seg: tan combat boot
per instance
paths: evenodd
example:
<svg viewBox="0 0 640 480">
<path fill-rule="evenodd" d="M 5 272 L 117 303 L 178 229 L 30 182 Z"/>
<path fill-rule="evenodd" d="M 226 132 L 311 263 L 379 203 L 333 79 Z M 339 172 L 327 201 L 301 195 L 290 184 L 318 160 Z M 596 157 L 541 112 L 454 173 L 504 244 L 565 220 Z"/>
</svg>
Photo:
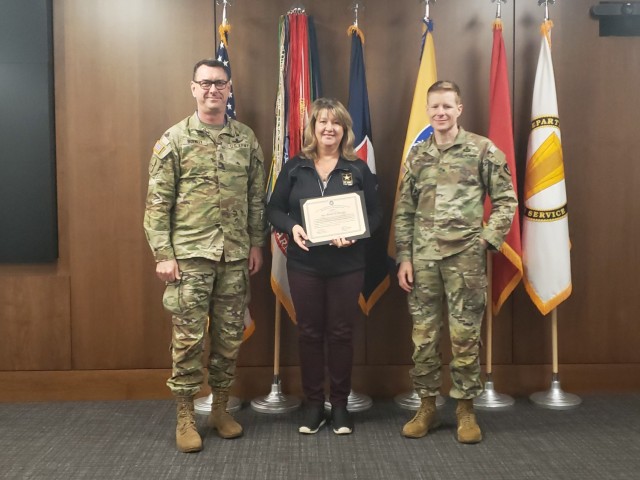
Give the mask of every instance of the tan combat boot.
<svg viewBox="0 0 640 480">
<path fill-rule="evenodd" d="M 212 409 L 208 419 L 208 425 L 217 430 L 219 436 L 226 439 L 231 439 L 241 436 L 243 432 L 243 428 L 227 411 L 227 405 L 229 393 L 228 389 L 215 389 L 212 391 L 213 397 Z"/>
<path fill-rule="evenodd" d="M 458 425 L 457 430 L 457 438 L 459 442 L 466 444 L 472 444 L 480 442 L 482 440 L 482 436 L 480 428 L 477 423 L 473 407 L 473 399 L 462 399 L 458 401 L 456 412 Z"/>
<path fill-rule="evenodd" d="M 420 438 L 425 436 L 429 430 L 437 427 L 439 423 L 437 419 L 436 406 L 436 399 L 435 395 L 430 397 L 425 397 L 421 399 L 421 405 L 414 417 L 409 422 L 405 424 L 402 431 L 402 435 L 409 438 Z"/>
<path fill-rule="evenodd" d="M 197 431 L 195 423 L 193 397 L 187 396 L 176 396 L 177 404 L 177 416 L 176 439 L 176 444 L 179 451 L 185 453 L 202 451 L 202 441 L 200 436 Z"/>
</svg>

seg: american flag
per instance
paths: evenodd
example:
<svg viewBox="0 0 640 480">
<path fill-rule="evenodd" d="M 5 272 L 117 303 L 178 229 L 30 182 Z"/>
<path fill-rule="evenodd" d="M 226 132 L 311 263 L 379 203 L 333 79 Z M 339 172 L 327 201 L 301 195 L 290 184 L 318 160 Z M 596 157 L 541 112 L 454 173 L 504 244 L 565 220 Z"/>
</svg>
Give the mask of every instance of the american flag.
<svg viewBox="0 0 640 480">
<path fill-rule="evenodd" d="M 231 118 L 236 118 L 235 104 L 235 100 L 233 88 L 233 82 L 231 78 L 231 67 L 227 49 L 228 34 L 225 30 L 221 35 L 221 39 L 216 53 L 216 59 L 222 62 L 227 68 L 229 73 L 230 83 L 230 93 L 227 104 L 226 110 L 226 114 Z"/>
</svg>

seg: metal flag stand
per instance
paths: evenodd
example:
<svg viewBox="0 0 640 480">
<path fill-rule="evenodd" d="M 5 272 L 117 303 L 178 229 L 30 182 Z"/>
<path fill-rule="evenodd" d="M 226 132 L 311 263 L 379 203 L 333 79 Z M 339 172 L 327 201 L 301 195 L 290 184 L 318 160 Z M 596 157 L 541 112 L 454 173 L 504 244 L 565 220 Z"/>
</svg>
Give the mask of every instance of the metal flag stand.
<svg viewBox="0 0 640 480">
<path fill-rule="evenodd" d="M 413 391 L 402 394 L 397 395 L 394 399 L 395 403 L 400 407 L 407 410 L 411 410 L 416 411 L 420 408 L 421 404 L 421 399 L 415 390 L 411 390 Z M 440 395 L 436 395 L 436 407 L 439 408 L 443 407 L 445 403 L 445 399 Z"/>
<path fill-rule="evenodd" d="M 563 410 L 575 408 L 583 402 L 580 397 L 574 394 L 566 393 L 561 389 L 558 371 L 558 356 L 557 321 L 557 309 L 554 308 L 551 313 L 552 315 L 552 337 L 553 365 L 552 380 L 550 389 L 545 392 L 536 392 L 529 397 L 532 402 L 538 406 L 550 409 Z"/>
<path fill-rule="evenodd" d="M 280 346 L 281 316 L 281 304 L 276 298 L 275 317 L 274 361 L 274 371 L 273 380 L 270 393 L 266 396 L 254 398 L 251 403 L 251 408 L 259 413 L 274 414 L 286 413 L 297 409 L 300 405 L 300 400 L 296 397 L 284 395 L 281 389 L 281 384 L 279 376 Z"/>
<path fill-rule="evenodd" d="M 372 406 L 373 402 L 371 398 L 364 394 L 355 393 L 352 389 L 348 397 L 347 410 L 350 412 L 360 412 L 368 410 Z M 327 410 L 331 410 L 331 404 L 329 400 L 330 399 L 326 399 L 323 407 Z"/>
<path fill-rule="evenodd" d="M 195 400 L 194 403 L 194 411 L 199 414 L 203 415 L 207 415 L 211 412 L 213 401 L 213 394 L 209 394 L 207 397 L 203 397 Z M 227 411 L 233 413 L 231 412 L 236 412 L 242 408 L 242 402 L 238 397 L 230 396 L 227 403 Z"/>
<path fill-rule="evenodd" d="M 492 255 L 490 251 L 487 251 L 487 275 L 488 279 L 487 296 L 489 300 L 486 310 L 486 323 L 487 327 L 486 334 L 487 351 L 486 370 L 486 379 L 484 387 L 484 392 L 473 400 L 474 408 L 492 410 L 511 407 L 515 402 L 513 398 L 505 394 L 500 394 L 495 391 L 492 375 L 492 330 L 493 318 L 491 301 L 492 297 Z M 498 0 L 499 4 L 504 0 Z"/>
</svg>

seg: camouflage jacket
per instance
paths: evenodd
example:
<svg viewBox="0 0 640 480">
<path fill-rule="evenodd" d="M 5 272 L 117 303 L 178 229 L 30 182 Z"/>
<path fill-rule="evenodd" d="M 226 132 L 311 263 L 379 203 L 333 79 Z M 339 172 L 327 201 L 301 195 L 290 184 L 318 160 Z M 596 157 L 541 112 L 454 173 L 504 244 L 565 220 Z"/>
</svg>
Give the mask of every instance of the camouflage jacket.
<svg viewBox="0 0 640 480">
<path fill-rule="evenodd" d="M 493 248 L 499 249 L 510 228 L 517 205 L 517 200 L 504 154 L 489 139 L 460 129 L 453 144 L 441 152 L 438 148 L 433 135 L 426 141 L 413 147 L 410 151 L 405 162 L 406 171 L 401 181 L 395 216 L 395 234 L 398 263 L 402 261 L 438 260 L 463 251 L 481 238 L 485 239 Z M 491 198 L 492 208 L 487 224 L 483 226 L 484 199 L 487 194 Z"/>
<path fill-rule="evenodd" d="M 265 193 L 265 177 L 262 151 L 252 129 L 230 118 L 215 140 L 195 113 L 169 129 L 155 145 L 149 168 L 149 182 L 144 221 L 146 237 L 157 261 L 201 257 L 219 261 L 223 256 L 228 261 L 247 259 L 251 246 L 263 246 L 266 239 L 266 225 L 264 215 Z"/>
</svg>

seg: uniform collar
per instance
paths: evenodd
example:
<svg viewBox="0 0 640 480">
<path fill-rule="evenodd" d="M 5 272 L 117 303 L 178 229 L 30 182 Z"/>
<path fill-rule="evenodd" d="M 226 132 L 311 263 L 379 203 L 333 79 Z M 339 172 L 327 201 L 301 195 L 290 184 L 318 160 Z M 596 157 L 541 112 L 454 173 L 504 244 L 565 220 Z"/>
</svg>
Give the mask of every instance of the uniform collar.
<svg viewBox="0 0 640 480">
<path fill-rule="evenodd" d="M 458 131 L 456 136 L 454 140 L 449 148 L 450 148 L 456 145 L 461 145 L 465 143 L 465 139 L 467 134 L 465 130 L 460 126 L 458 126 Z M 427 141 L 427 147 L 429 150 L 433 149 L 437 149 L 437 145 L 435 139 L 435 134 L 432 134 Z"/>
<path fill-rule="evenodd" d="M 202 133 L 206 133 L 208 129 L 207 125 L 202 122 L 199 118 L 196 111 L 188 120 L 187 125 L 187 129 Z M 234 136 L 238 134 L 237 123 L 234 119 L 232 119 L 225 114 L 225 123 L 224 127 L 220 131 L 220 135 L 225 134 L 229 135 Z"/>
</svg>

